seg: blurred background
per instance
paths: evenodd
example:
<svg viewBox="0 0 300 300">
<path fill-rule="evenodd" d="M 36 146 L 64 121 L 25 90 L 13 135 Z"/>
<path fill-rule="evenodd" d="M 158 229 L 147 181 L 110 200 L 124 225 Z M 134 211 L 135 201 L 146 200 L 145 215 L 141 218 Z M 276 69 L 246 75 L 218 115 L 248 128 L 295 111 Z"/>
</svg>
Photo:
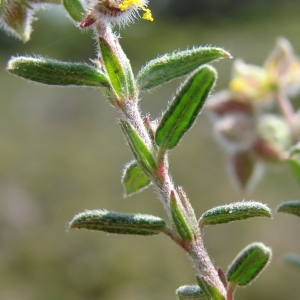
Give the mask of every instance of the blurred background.
<svg viewBox="0 0 300 300">
<path fill-rule="evenodd" d="M 117 114 L 106 102 L 98 90 L 90 89 L 49 87 L 28 82 L 8 74 L 5 70 L 6 63 L 12 55 L 41 55 L 63 60 L 88 62 L 95 57 L 94 42 L 91 31 L 79 32 L 60 8 L 37 14 L 40 20 L 33 24 L 34 30 L 31 40 L 25 44 L 0 32 L 0 98 L 1 102 L 0 123 L 0 300 L 7 300 L 97 300 L 152 300 L 175 299 L 174 291 L 181 285 L 195 283 L 194 272 L 186 255 L 165 236 L 142 237 L 109 235 L 97 232 L 79 231 L 66 232 L 67 222 L 77 213 L 87 209 L 106 209 L 115 211 L 148 213 L 164 217 L 164 211 L 151 188 L 124 200 L 120 179 L 123 165 L 132 159 L 116 122 Z M 120 32 L 122 44 L 136 73 L 145 62 L 161 54 L 200 45 L 224 46 L 235 58 L 243 58 L 246 62 L 261 65 L 274 46 L 277 37 L 284 36 L 293 44 L 296 53 L 300 54 L 300 2 L 288 0 L 192 0 L 188 1 L 170 0 L 152 1 L 149 5 L 155 19 L 153 23 L 140 20 Z M 171 167 L 175 183 L 184 187 L 198 215 L 211 207 L 245 199 L 266 202 L 273 210 L 282 201 L 299 199 L 300 189 L 287 166 L 269 166 L 255 190 L 247 194 L 240 194 L 233 188 L 225 169 L 225 154 L 215 141 L 209 120 L 203 112 L 194 128 L 188 132 L 179 146 L 170 153 Z M 279 213 L 273 220 L 257 219 L 208 228 L 204 237 L 207 248 L 216 265 L 226 269 L 238 252 L 251 242 L 260 241 L 273 248 L 273 262 L 251 286 L 237 291 L 236 299 L 254 300 L 300 299 L 300 271 L 280 262 L 281 256 L 287 252 L 300 253 L 299 218 Z M 151 93 L 142 94 L 141 106 L 144 113 L 150 113 L 153 119 L 166 107 L 180 81 L 174 81 Z M 225 60 L 214 64 L 220 74 L 216 91 L 225 88 L 230 78 L 232 60 Z"/>
</svg>

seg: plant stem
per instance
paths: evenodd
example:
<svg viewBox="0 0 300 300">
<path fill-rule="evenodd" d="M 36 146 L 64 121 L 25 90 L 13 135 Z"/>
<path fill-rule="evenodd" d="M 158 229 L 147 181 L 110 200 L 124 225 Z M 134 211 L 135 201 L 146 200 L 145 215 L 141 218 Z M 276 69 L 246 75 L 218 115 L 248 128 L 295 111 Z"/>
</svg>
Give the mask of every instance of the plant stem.
<svg viewBox="0 0 300 300">
<path fill-rule="evenodd" d="M 205 248 L 203 242 L 201 234 L 197 239 L 197 240 L 194 241 L 189 250 L 189 255 L 191 258 L 198 273 L 198 275 L 202 275 L 209 278 L 211 281 L 215 286 L 222 294 L 225 298 L 226 292 L 225 287 L 221 281 L 215 268 Z"/>
<path fill-rule="evenodd" d="M 278 92 L 276 96 L 277 104 L 278 102 L 279 109 L 285 119 L 289 125 L 291 129 L 294 141 L 298 141 L 299 139 L 299 134 L 297 133 L 296 122 L 295 116 L 294 109 L 289 99 L 282 93 Z"/>
<path fill-rule="evenodd" d="M 153 154 L 156 159 L 157 165 L 157 170 L 153 174 L 148 176 L 152 183 L 172 225 L 173 229 L 169 228 L 165 233 L 176 243 L 182 247 L 189 255 L 193 262 L 198 274 L 209 278 L 214 285 L 225 297 L 226 293 L 224 285 L 223 285 L 213 264 L 204 247 L 202 239 L 201 233 L 195 236 L 193 241 L 188 242 L 181 239 L 175 228 L 170 207 L 170 195 L 173 194 L 177 201 L 180 210 L 186 215 L 185 209 L 178 194 L 177 189 L 174 185 L 172 178 L 169 172 L 169 164 L 167 155 L 164 149 L 157 149 L 152 138 L 151 137 L 146 127 L 138 106 L 138 92 L 136 92 L 135 97 L 131 99 L 122 99 L 118 108 L 123 118 L 127 120 L 135 129 L 141 138 Z M 99 21 L 95 27 L 96 36 L 103 38 L 109 45 L 119 59 L 120 63 L 130 67 L 129 62 L 118 41 L 118 39 L 113 33 L 109 24 Z"/>
</svg>

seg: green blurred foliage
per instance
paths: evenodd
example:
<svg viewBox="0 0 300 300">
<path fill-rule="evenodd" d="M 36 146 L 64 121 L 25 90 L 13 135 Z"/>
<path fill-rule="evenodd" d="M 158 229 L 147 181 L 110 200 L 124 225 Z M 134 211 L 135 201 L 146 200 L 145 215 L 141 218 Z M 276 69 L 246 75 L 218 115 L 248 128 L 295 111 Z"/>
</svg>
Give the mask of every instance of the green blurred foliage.
<svg viewBox="0 0 300 300">
<path fill-rule="evenodd" d="M 30 83 L 10 75 L 3 70 L 10 55 L 42 55 L 62 60 L 87 62 L 95 57 L 91 31 L 81 33 L 59 13 L 55 13 L 55 21 L 51 20 L 52 10 L 40 15 L 42 20 L 35 22 L 32 41 L 23 44 L 1 33 L 0 72 L 1 109 L 0 116 L 0 300 L 52 300 L 56 299 L 73 300 L 118 300 L 123 299 L 155 300 L 175 299 L 175 289 L 181 285 L 195 283 L 194 271 L 183 252 L 165 236 L 143 237 L 106 235 L 98 232 L 77 231 L 65 232 L 66 225 L 73 215 L 86 209 L 103 208 L 116 211 L 148 213 L 164 217 L 164 212 L 151 188 L 127 199 L 122 199 L 121 172 L 124 164 L 132 159 L 115 119 L 119 116 L 106 102 L 97 89 L 56 88 Z M 261 64 L 279 36 L 284 36 L 290 40 L 296 51 L 300 53 L 299 29 L 300 25 L 298 10 L 272 7 L 268 13 L 234 18 L 214 18 L 210 21 L 196 18 L 172 21 L 157 15 L 154 23 L 141 21 L 121 31 L 121 41 L 133 65 L 135 73 L 148 60 L 160 54 L 197 45 L 210 45 L 221 46 L 230 51 L 235 58 L 242 57 L 249 63 Z M 254 192 L 248 195 L 238 194 L 231 185 L 225 170 L 225 157 L 214 139 L 210 123 L 203 112 L 196 124 L 177 148 L 170 153 L 171 167 L 175 182 L 185 188 L 198 216 L 211 207 L 245 199 L 266 202 L 273 209 L 284 200 L 299 199 L 299 188 L 287 167 L 268 168 L 265 177 Z M 208 228 L 204 238 L 209 251 L 216 265 L 226 268 L 238 252 L 249 243 L 260 240 L 275 250 L 272 264 L 253 285 L 237 292 L 237 299 L 274 299 L 297 299 L 300 292 L 299 282 L 300 272 L 278 263 L 281 255 L 287 251 L 300 252 L 300 242 L 298 238 L 299 220 L 286 215 L 277 215 L 274 220 L 259 219 Z M 175 81 L 151 93 L 142 94 L 141 106 L 144 112 L 150 112 L 153 118 L 160 115 L 180 81 Z M 214 64 L 220 73 L 216 90 L 224 88 L 229 80 L 232 61 L 227 60 Z"/>
</svg>

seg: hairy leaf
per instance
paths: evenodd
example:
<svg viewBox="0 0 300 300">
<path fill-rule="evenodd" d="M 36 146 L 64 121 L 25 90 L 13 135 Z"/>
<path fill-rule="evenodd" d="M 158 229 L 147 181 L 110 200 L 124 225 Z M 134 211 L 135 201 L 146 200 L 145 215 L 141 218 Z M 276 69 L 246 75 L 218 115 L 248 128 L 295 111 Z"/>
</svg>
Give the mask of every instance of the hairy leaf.
<svg viewBox="0 0 300 300">
<path fill-rule="evenodd" d="M 147 146 L 130 123 L 124 120 L 120 120 L 120 122 L 121 128 L 126 137 L 133 154 L 135 158 L 138 162 L 142 169 L 146 174 L 153 174 L 154 170 L 156 170 L 156 163 L 153 156 L 151 152 Z"/>
<path fill-rule="evenodd" d="M 140 214 L 128 214 L 122 213 L 103 210 L 88 210 L 74 216 L 74 217 L 69 224 L 68 229 L 76 228 L 80 229 L 82 228 L 92 230 L 102 231 L 110 233 L 121 234 L 146 235 L 154 235 L 164 231 L 166 227 L 166 224 L 164 220 L 158 217 L 150 215 Z"/>
<path fill-rule="evenodd" d="M 201 290 L 205 296 L 206 298 L 206 300 L 225 300 L 225 298 L 219 290 L 214 285 L 208 277 L 203 277 L 205 276 L 198 277 L 198 276 L 196 277 Z"/>
<path fill-rule="evenodd" d="M 180 287 L 176 290 L 176 292 L 177 298 L 180 300 L 204 300 L 206 299 L 199 286 L 197 285 L 185 285 Z"/>
<path fill-rule="evenodd" d="M 199 221 L 201 226 L 221 224 L 239 220 L 242 220 L 255 217 L 267 217 L 271 218 L 272 216 L 271 210 L 265 205 L 259 202 L 251 201 L 243 201 L 215 207 L 203 213 Z"/>
<path fill-rule="evenodd" d="M 193 71 L 201 65 L 205 64 L 217 59 L 228 57 L 230 57 L 230 54 L 224 50 L 220 48 L 212 47 L 200 47 L 190 50 L 181 51 L 170 54 L 166 54 L 150 61 L 147 65 L 142 68 L 137 77 L 137 81 L 138 85 L 141 90 L 147 90 L 156 87 L 173 79 L 187 74 Z"/>
<path fill-rule="evenodd" d="M 151 184 L 151 182 L 150 181 L 136 161 L 134 160 L 125 166 L 123 173 L 122 179 L 122 183 L 124 188 L 125 193 L 124 194 L 126 197 L 131 195 L 142 190 Z"/>
<path fill-rule="evenodd" d="M 62 2 L 64 7 L 70 16 L 75 22 L 79 22 L 82 20 L 86 13 L 84 8 L 80 0 L 63 0 Z"/>
<path fill-rule="evenodd" d="M 215 71 L 212 67 L 204 66 L 198 69 L 189 77 L 177 93 L 169 108 L 165 112 L 156 131 L 155 140 L 157 145 L 165 149 L 172 149 L 178 144 L 184 134 L 192 127 L 206 100 L 215 82 L 217 76 Z"/>
<path fill-rule="evenodd" d="M 15 57 L 8 62 L 7 71 L 11 73 L 29 80 L 49 85 L 56 85 L 63 86 L 70 85 L 99 87 L 109 87 L 109 81 L 105 74 L 96 68 L 83 63 L 74 63 L 64 62 L 46 58 L 19 57 Z"/>
<path fill-rule="evenodd" d="M 280 204 L 277 208 L 277 212 L 282 212 L 296 215 L 296 216 L 300 217 L 300 200 L 296 200 L 292 201 L 287 201 Z"/>
<path fill-rule="evenodd" d="M 107 43 L 107 42 L 104 38 L 100 37 L 99 40 L 99 47 L 101 55 L 102 62 L 108 75 L 110 79 L 111 84 L 116 94 L 121 99 L 127 98 L 131 98 L 136 96 L 136 92 L 135 83 L 132 72 L 130 64 L 127 58 L 124 53 L 119 47 L 118 45 L 115 45 L 116 49 L 112 49 L 111 45 Z"/>
<path fill-rule="evenodd" d="M 171 191 L 170 200 L 170 208 L 173 222 L 179 235 L 182 239 L 184 241 L 189 242 L 193 240 L 194 238 L 193 232 L 191 227 L 186 219 L 186 217 L 183 213 L 178 205 L 176 198 L 175 199 L 174 191 Z"/>
<path fill-rule="evenodd" d="M 254 280 L 262 271 L 266 266 L 270 260 L 272 255 L 271 249 L 267 247 L 261 243 L 254 243 L 249 245 L 241 251 L 229 267 L 227 273 L 227 279 L 231 284 L 240 286 L 244 286 L 248 284 Z"/>
</svg>

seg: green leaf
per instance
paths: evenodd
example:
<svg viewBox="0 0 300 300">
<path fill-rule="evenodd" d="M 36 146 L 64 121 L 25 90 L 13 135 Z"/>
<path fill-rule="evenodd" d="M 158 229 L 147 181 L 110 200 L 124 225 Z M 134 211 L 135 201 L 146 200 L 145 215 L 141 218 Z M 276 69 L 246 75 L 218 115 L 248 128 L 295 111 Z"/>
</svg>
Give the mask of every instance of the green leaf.
<svg viewBox="0 0 300 300">
<path fill-rule="evenodd" d="M 29 80 L 49 85 L 56 85 L 65 86 L 70 85 L 100 87 L 109 87 L 109 82 L 105 74 L 93 67 L 82 63 L 72 63 L 59 61 L 46 58 L 18 57 L 10 59 L 7 66 L 7 71 L 11 73 Z"/>
<path fill-rule="evenodd" d="M 189 221 L 189 224 L 195 236 L 198 236 L 200 233 L 199 227 L 196 215 L 194 210 L 185 192 L 182 187 L 179 186 L 177 189 L 178 194 L 182 204 L 184 208 L 185 214 L 187 217 Z"/>
<path fill-rule="evenodd" d="M 80 0 L 63 0 L 63 5 L 66 10 L 72 19 L 76 22 L 80 22 L 84 17 L 86 13 L 84 8 Z"/>
<path fill-rule="evenodd" d="M 300 256 L 296 254 L 290 253 L 286 254 L 285 254 L 282 259 L 283 261 L 284 262 L 292 265 L 298 268 L 299 270 L 300 268 Z"/>
<path fill-rule="evenodd" d="M 189 73 L 193 71 L 201 65 L 205 64 L 217 59 L 228 57 L 230 57 L 230 54 L 224 50 L 220 48 L 210 47 L 200 47 L 190 50 L 175 52 L 171 54 L 166 54 L 162 56 L 150 61 L 147 65 L 142 68 L 137 77 L 137 82 L 140 90 L 147 90 L 153 88 L 169 81 L 175 78 L 180 77 Z"/>
<path fill-rule="evenodd" d="M 219 290 L 214 285 L 208 277 L 201 276 L 201 277 L 196 276 L 197 280 L 201 290 L 205 296 L 207 300 L 225 300 L 225 298 Z"/>
<path fill-rule="evenodd" d="M 133 194 L 142 190 L 150 185 L 151 183 L 150 181 L 136 161 L 134 160 L 125 166 L 125 168 L 123 172 L 122 181 L 123 186 L 125 191 L 125 197 L 129 196 Z"/>
<path fill-rule="evenodd" d="M 289 152 L 289 158 L 287 159 L 294 174 L 298 182 L 300 182 L 300 143 L 298 143 L 292 147 L 291 148 Z"/>
<path fill-rule="evenodd" d="M 99 48 L 100 46 L 101 55 L 106 72 L 108 75 L 110 79 L 111 84 L 115 92 L 118 96 L 119 98 L 123 98 L 127 93 L 127 90 L 126 79 L 124 71 L 117 57 L 113 51 L 112 50 L 110 46 L 106 41 L 106 40 L 100 37 L 99 40 Z"/>
<path fill-rule="evenodd" d="M 254 243 L 249 245 L 241 251 L 229 267 L 227 273 L 227 279 L 231 284 L 240 286 L 244 286 L 248 284 L 254 280 L 262 271 L 266 266 L 270 260 L 272 255 L 271 249 L 267 247 L 261 243 Z"/>
<path fill-rule="evenodd" d="M 194 239 L 193 231 L 189 225 L 188 220 L 187 222 L 186 217 L 181 210 L 176 199 L 174 191 L 171 191 L 170 198 L 170 209 L 172 217 L 173 222 L 180 237 L 181 237 L 183 241 L 188 242 L 193 241 Z"/>
<path fill-rule="evenodd" d="M 298 200 L 294 200 L 292 201 L 287 201 L 280 204 L 277 208 L 277 212 L 282 212 L 296 215 L 296 216 L 300 217 L 300 201 Z"/>
<path fill-rule="evenodd" d="M 179 287 L 176 291 L 177 298 L 180 300 L 204 300 L 206 299 L 198 285 L 186 285 Z"/>
<path fill-rule="evenodd" d="M 239 220 L 244 220 L 249 218 L 260 217 L 267 217 L 271 218 L 272 216 L 271 210 L 265 205 L 259 202 L 251 201 L 243 201 L 215 207 L 203 213 L 199 221 L 202 227 L 206 225 L 213 225 L 226 223 Z"/>
<path fill-rule="evenodd" d="M 124 120 L 120 120 L 120 125 L 123 132 L 126 137 L 132 152 L 135 158 L 144 172 L 149 175 L 152 175 L 153 173 L 156 169 L 156 163 L 153 156 L 151 152 L 147 146 L 130 123 Z"/>
<path fill-rule="evenodd" d="M 300 157 L 294 156 L 289 159 L 288 160 L 289 163 L 293 173 L 296 178 L 297 181 L 300 182 Z"/>
<path fill-rule="evenodd" d="M 215 71 L 212 67 L 206 66 L 202 66 L 189 77 L 177 93 L 169 108 L 165 112 L 156 131 L 155 140 L 157 145 L 164 149 L 172 149 L 178 144 L 185 132 L 191 128 L 202 108 L 215 82 L 217 76 Z"/>
<path fill-rule="evenodd" d="M 79 229 L 84 228 L 84 229 L 102 231 L 110 233 L 121 234 L 146 235 L 154 235 L 164 231 L 166 227 L 166 224 L 164 220 L 158 217 L 150 215 L 142 214 L 128 214 L 122 213 L 103 210 L 88 210 L 74 216 L 74 217 L 69 224 L 68 229 L 77 228 Z"/>
<path fill-rule="evenodd" d="M 127 58 L 121 48 L 116 44 L 114 50 L 108 42 L 103 38 L 99 36 L 99 45 L 102 61 L 104 65 L 106 72 L 110 79 L 111 84 L 117 96 L 121 99 L 127 98 L 132 98 L 136 96 L 136 90 L 135 83 L 130 64 Z"/>
</svg>

